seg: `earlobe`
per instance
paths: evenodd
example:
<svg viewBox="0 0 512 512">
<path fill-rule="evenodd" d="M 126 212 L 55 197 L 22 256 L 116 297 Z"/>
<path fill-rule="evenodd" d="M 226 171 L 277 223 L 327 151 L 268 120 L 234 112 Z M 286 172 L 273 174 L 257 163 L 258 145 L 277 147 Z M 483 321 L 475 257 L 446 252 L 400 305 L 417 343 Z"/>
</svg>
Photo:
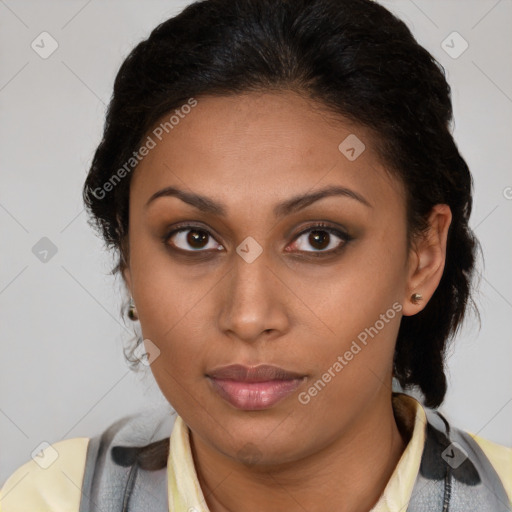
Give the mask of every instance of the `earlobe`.
<svg viewBox="0 0 512 512">
<path fill-rule="evenodd" d="M 408 316 L 414 315 L 424 308 L 436 290 L 442 277 L 446 259 L 446 252 L 448 233 L 452 217 L 451 210 L 447 204 L 438 204 L 433 207 L 428 219 L 428 228 L 426 232 L 418 236 L 413 245 L 410 256 L 409 267 L 409 274 L 404 298 L 403 315 Z"/>
</svg>

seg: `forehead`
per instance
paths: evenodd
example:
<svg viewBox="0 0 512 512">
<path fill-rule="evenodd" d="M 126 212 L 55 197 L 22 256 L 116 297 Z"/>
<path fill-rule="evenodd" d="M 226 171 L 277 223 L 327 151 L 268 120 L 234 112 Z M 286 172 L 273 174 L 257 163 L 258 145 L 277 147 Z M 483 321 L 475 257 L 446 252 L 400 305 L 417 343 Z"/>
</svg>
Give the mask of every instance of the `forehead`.
<svg viewBox="0 0 512 512">
<path fill-rule="evenodd" d="M 299 194 L 333 184 L 353 188 L 369 199 L 372 204 L 394 200 L 402 194 L 402 186 L 386 173 L 375 151 L 369 131 L 327 111 L 323 106 L 292 92 L 253 92 L 231 96 L 206 96 L 197 98 L 197 104 L 191 109 L 185 109 L 169 123 L 173 113 L 166 114 L 148 134 L 155 144 L 138 166 L 132 178 L 131 191 L 137 201 L 149 198 L 156 190 L 172 185 L 193 190 L 200 194 L 227 199 L 223 202 L 251 201 Z"/>
</svg>

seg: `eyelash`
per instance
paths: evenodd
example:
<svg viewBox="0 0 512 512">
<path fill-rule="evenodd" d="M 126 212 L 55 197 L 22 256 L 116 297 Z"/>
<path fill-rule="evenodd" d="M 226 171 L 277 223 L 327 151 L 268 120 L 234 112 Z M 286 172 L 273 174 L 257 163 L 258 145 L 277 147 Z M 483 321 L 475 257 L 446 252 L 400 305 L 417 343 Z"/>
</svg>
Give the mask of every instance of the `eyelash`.
<svg viewBox="0 0 512 512">
<path fill-rule="evenodd" d="M 336 236 L 341 239 L 343 243 L 341 243 L 334 249 L 327 251 L 320 250 L 312 251 L 297 251 L 300 253 L 305 253 L 310 256 L 316 257 L 331 256 L 340 253 L 353 238 L 345 232 L 320 222 L 305 229 L 294 237 L 293 243 L 305 234 L 316 231 L 325 232 Z M 195 229 L 206 234 L 213 239 L 215 239 L 208 230 L 198 225 L 185 224 L 177 226 L 171 231 L 165 234 L 162 238 L 162 242 L 173 251 L 188 255 L 212 252 L 212 250 L 203 250 L 199 249 L 195 250 L 187 250 L 171 246 L 168 243 L 171 238 L 178 233 Z"/>
</svg>

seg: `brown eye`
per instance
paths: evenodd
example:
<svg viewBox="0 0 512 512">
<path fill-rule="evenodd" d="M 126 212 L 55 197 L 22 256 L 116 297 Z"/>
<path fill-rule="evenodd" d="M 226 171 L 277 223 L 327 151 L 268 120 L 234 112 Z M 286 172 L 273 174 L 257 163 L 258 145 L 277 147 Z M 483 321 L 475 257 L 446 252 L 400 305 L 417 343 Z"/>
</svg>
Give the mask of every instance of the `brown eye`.
<svg viewBox="0 0 512 512">
<path fill-rule="evenodd" d="M 341 231 L 330 227 L 318 225 L 311 228 L 301 233 L 295 240 L 293 245 L 295 249 L 301 252 L 325 254 L 330 254 L 339 251 L 351 238 L 349 235 Z M 308 246 L 314 249 L 312 250 L 308 250 Z"/>
<path fill-rule="evenodd" d="M 194 252 L 205 252 L 206 249 L 215 249 L 220 250 L 223 248 L 220 244 L 210 243 L 215 240 L 208 231 L 192 226 L 179 229 L 174 231 L 165 237 L 166 244 L 172 239 L 172 245 L 183 251 Z"/>
</svg>

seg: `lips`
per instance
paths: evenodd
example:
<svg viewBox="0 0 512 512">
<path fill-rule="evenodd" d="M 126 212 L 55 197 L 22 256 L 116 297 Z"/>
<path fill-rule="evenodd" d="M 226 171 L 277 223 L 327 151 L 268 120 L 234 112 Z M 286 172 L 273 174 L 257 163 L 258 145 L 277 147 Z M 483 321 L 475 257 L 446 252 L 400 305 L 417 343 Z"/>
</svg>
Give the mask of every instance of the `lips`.
<svg viewBox="0 0 512 512">
<path fill-rule="evenodd" d="M 236 408 L 244 410 L 259 410 L 269 408 L 289 395 L 299 387 L 305 379 L 305 375 L 289 371 L 279 367 L 270 365 L 263 365 L 251 367 L 236 364 L 218 368 L 208 372 L 207 376 L 214 390 L 224 399 Z"/>
<path fill-rule="evenodd" d="M 246 382 L 263 382 L 271 380 L 290 380 L 303 377 L 304 375 L 289 371 L 279 367 L 271 365 L 261 365 L 254 367 L 250 367 L 237 364 L 221 367 L 208 372 L 208 376 L 219 379 L 228 379 Z"/>
</svg>

